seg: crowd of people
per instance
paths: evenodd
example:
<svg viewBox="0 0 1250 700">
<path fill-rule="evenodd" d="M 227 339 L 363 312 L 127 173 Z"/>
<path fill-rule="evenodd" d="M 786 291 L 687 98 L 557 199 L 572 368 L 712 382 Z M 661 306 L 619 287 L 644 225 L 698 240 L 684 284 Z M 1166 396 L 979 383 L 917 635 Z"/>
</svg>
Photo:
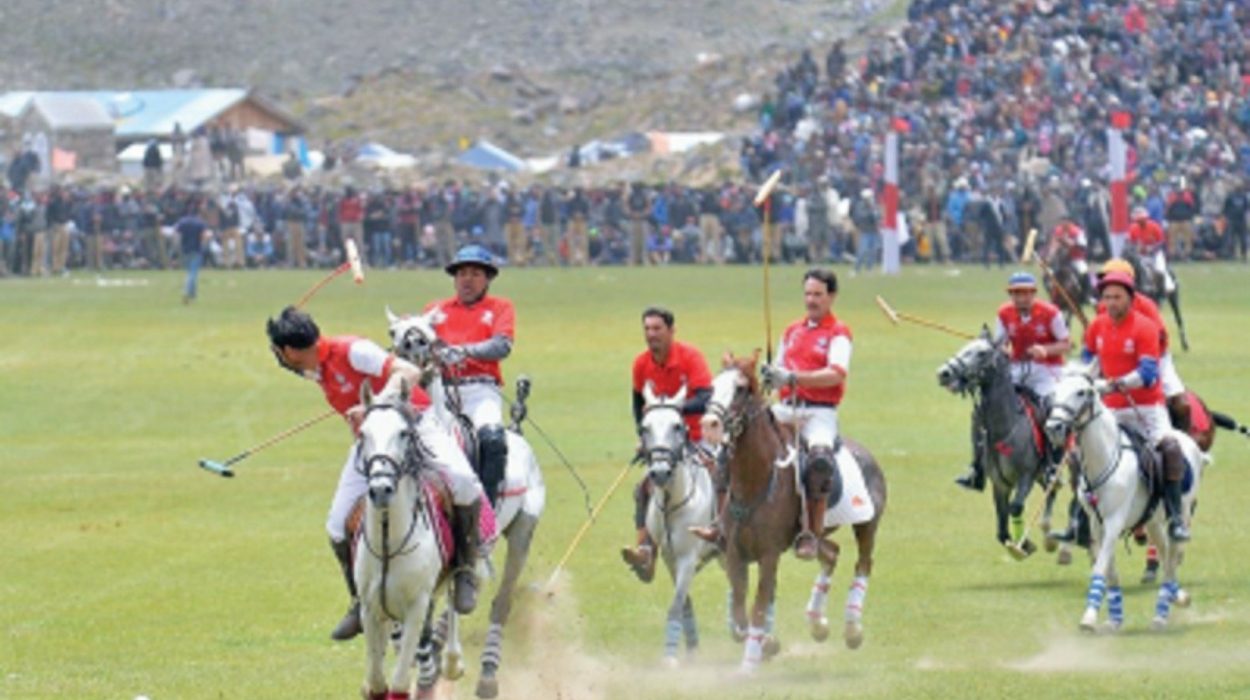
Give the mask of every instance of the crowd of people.
<svg viewBox="0 0 1250 700">
<path fill-rule="evenodd" d="M 1107 130 L 1112 112 L 1128 112 L 1132 123 L 1126 133 L 1130 207 L 1140 205 L 1168 231 L 1173 259 L 1246 257 L 1246 189 L 1250 171 L 1250 9 L 1245 4 L 1211 0 L 1140 2 L 1086 0 L 994 2 L 987 0 L 913 0 L 906 24 L 870 38 L 864 55 L 852 58 L 838 41 L 825 56 L 823 69 L 808 51 L 776 76 L 773 90 L 760 109 L 759 133 L 742 141 L 741 168 L 756 180 L 777 166 L 791 174 L 796 196 L 812 202 L 852 197 L 868 188 L 879 197 L 884 177 L 882 146 L 887 128 L 901 128 L 900 207 L 911 224 L 918 256 L 968 261 L 1012 258 L 1032 227 L 1045 237 L 1068 218 L 1085 230 L 1096 257 L 1109 257 L 1110 177 Z"/>
<path fill-rule="evenodd" d="M 193 207 L 207 223 L 206 264 L 224 267 L 333 266 L 341 260 L 343 238 L 353 238 L 374 267 L 443 267 L 462 244 L 481 244 L 512 265 L 750 263 L 763 257 L 765 208 L 752 205 L 759 184 L 777 167 L 785 174 L 767 209 L 773 258 L 822 262 L 854 259 L 859 270 L 880 260 L 885 132 L 901 129 L 899 208 L 912 235 L 902 249 L 903 259 L 1006 264 L 1018 256 L 1028 230 L 1038 229 L 1044 243 L 1060 227 L 1079 227 L 1094 260 L 1112 256 L 1107 126 L 1114 110 L 1132 115 L 1126 136 L 1130 207 L 1140 207 L 1163 228 L 1172 260 L 1246 258 L 1250 198 L 1250 10 L 1244 3 L 1198 0 L 1181 2 L 913 0 L 905 23 L 869 39 L 865 53 L 854 57 L 837 41 L 819 65 L 809 51 L 779 73 L 760 110 L 758 128 L 740 142 L 741 179 L 701 188 L 677 183 L 618 182 L 594 187 L 522 186 L 495 178 L 480 182 L 449 179 L 400 188 L 309 184 L 295 168 L 282 184 L 246 183 L 167 186 L 158 169 L 133 188 L 57 186 L 35 176 L 29 153 L 17 152 L 9 159 L 7 196 L 0 197 L 0 274 L 60 274 L 69 268 L 159 268 L 175 264 L 179 249 L 171 225 Z"/>
</svg>

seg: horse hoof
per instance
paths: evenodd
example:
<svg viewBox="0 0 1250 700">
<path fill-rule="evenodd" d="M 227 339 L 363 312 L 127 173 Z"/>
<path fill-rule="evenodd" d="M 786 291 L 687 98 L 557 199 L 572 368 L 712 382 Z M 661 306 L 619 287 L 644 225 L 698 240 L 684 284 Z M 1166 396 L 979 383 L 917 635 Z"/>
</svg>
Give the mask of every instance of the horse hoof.
<svg viewBox="0 0 1250 700">
<path fill-rule="evenodd" d="M 415 696 L 415 700 L 435 700 L 436 696 L 436 686 L 431 686 L 427 688 L 418 687 L 417 692 Z"/>
<path fill-rule="evenodd" d="M 1111 619 L 1106 622 L 1104 626 L 1104 631 L 1111 634 L 1119 633 L 1123 625 L 1123 620 L 1117 620 Z"/>
<path fill-rule="evenodd" d="M 1173 599 L 1176 606 L 1183 608 L 1188 608 L 1192 601 L 1190 594 L 1183 589 L 1179 589 Z"/>
<path fill-rule="evenodd" d="M 1004 546 L 1015 561 L 1022 561 L 1027 558 L 1032 553 L 1026 548 L 1018 545 L 1014 542 L 1005 542 Z"/>
<path fill-rule="evenodd" d="M 735 673 L 735 676 L 742 678 L 746 678 L 753 677 L 758 668 L 759 662 L 757 661 L 749 661 L 744 659 L 743 661 Z"/>
<path fill-rule="evenodd" d="M 1082 618 L 1080 624 L 1080 629 L 1086 632 L 1095 632 L 1097 628 L 1097 611 L 1093 609 L 1087 609 Z"/>
<path fill-rule="evenodd" d="M 444 660 L 443 674 L 448 680 L 455 681 L 463 677 L 465 673 L 465 668 L 461 654 L 454 654 L 448 653 Z"/>
<path fill-rule="evenodd" d="M 1162 631 L 1167 629 L 1168 622 L 1167 618 L 1156 616 L 1152 620 L 1151 626 L 1154 631 Z"/>
<path fill-rule="evenodd" d="M 1043 548 L 1048 553 L 1053 553 L 1059 548 L 1059 542 L 1057 539 L 1047 535 L 1044 540 Z"/>
<path fill-rule="evenodd" d="M 747 637 L 747 632 L 746 630 L 735 625 L 731 625 L 731 636 L 734 641 L 738 643 L 746 642 L 745 641 Z"/>
<path fill-rule="evenodd" d="M 1144 570 L 1139 583 L 1146 584 L 1153 584 L 1157 582 L 1158 573 L 1156 568 L 1148 568 Z"/>
<path fill-rule="evenodd" d="M 1061 566 L 1067 566 L 1071 564 L 1073 559 L 1072 554 L 1070 549 L 1065 547 L 1058 552 L 1057 559 L 1057 564 Z"/>
<path fill-rule="evenodd" d="M 862 624 L 855 622 L 847 622 L 845 628 L 844 633 L 844 637 L 847 648 L 854 650 L 862 646 L 864 636 Z"/>
<path fill-rule="evenodd" d="M 763 659 L 768 660 L 779 654 L 781 646 L 779 641 L 774 635 L 766 635 L 763 641 L 762 648 Z"/>
<path fill-rule="evenodd" d="M 481 678 L 478 683 L 476 689 L 476 697 L 486 699 L 492 699 L 498 697 L 498 683 L 497 679 L 493 677 Z"/>
<path fill-rule="evenodd" d="M 672 670 L 679 668 L 680 663 L 677 656 L 667 655 L 662 658 L 662 666 L 667 669 Z"/>
<path fill-rule="evenodd" d="M 828 618 L 822 615 L 809 615 L 809 627 L 812 638 L 818 642 L 823 642 L 827 640 L 830 632 L 830 628 Z"/>
</svg>

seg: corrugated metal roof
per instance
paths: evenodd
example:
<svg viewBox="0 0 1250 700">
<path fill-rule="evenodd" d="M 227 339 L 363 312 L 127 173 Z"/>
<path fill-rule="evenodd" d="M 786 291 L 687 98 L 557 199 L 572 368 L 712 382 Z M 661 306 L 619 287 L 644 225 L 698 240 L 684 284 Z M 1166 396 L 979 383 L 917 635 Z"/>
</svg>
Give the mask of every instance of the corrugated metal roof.
<svg viewBox="0 0 1250 700">
<path fill-rule="evenodd" d="M 245 89 L 191 89 L 180 90 L 11 92 L 0 94 L 0 113 L 17 116 L 33 98 L 46 96 L 86 98 L 100 105 L 115 126 L 117 138 L 144 138 L 154 136 L 169 136 L 177 123 L 184 133 L 188 134 L 250 96 Z M 256 98 L 259 105 L 285 120 L 289 120 L 299 128 L 291 117 L 275 106 Z"/>
<path fill-rule="evenodd" d="M 37 110 L 53 130 L 96 129 L 112 130 L 114 122 L 104 107 L 94 100 L 86 97 L 69 94 L 55 93 L 41 93 L 34 96 L 30 102 L 30 108 Z"/>
</svg>

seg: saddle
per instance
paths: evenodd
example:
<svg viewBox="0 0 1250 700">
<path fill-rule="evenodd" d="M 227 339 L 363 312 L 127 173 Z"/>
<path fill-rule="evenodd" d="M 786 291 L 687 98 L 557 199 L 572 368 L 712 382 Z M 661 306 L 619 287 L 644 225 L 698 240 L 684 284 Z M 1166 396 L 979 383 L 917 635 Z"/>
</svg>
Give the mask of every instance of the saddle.
<svg viewBox="0 0 1250 700">
<path fill-rule="evenodd" d="M 439 476 L 425 473 L 420 479 L 422 495 L 417 502 L 417 510 L 420 511 L 422 502 L 427 503 L 426 513 L 430 519 L 444 568 L 448 567 L 454 556 L 455 548 L 451 524 L 453 501 L 449 485 Z M 489 545 L 493 544 L 497 536 L 496 514 L 483 493 L 479 517 L 479 542 L 483 552 L 489 552 Z M 361 496 L 357 500 L 346 522 L 347 537 L 352 543 L 353 558 L 364 531 L 365 496 Z"/>
</svg>

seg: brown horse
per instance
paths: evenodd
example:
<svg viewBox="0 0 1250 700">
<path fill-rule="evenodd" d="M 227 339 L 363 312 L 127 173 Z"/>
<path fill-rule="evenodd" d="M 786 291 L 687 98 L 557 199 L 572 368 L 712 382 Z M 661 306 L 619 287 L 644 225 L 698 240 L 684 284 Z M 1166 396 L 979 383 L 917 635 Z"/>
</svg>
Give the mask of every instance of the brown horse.
<svg viewBox="0 0 1250 700">
<path fill-rule="evenodd" d="M 746 640 L 742 669 L 749 672 L 765 657 L 776 653 L 780 644 L 765 631 L 768 612 L 774 599 L 779 559 L 793 544 L 800 531 L 801 502 L 797 457 L 787 445 L 789 437 L 773 419 L 755 375 L 758 352 L 748 358 L 725 357 L 723 370 L 715 378 L 704 421 L 707 429 L 724 434 L 724 468 L 728 475 L 728 500 L 721 519 L 726 544 L 725 565 L 732 589 L 732 614 L 735 638 Z M 863 643 L 862 608 L 868 585 L 877 528 L 886 506 L 886 478 L 871 454 L 859 445 L 846 441 L 842 444 L 858 464 L 874 514 L 866 521 L 853 525 L 858 548 L 855 576 L 846 603 L 845 641 L 851 649 Z M 824 614 L 830 579 L 839 555 L 839 545 L 823 537 L 837 528 L 829 527 L 820 537 L 818 558 L 821 566 L 807 609 L 812 637 L 822 642 L 828 635 L 828 621 Z M 749 585 L 748 566 L 753 562 L 759 565 L 759 579 L 749 622 L 744 608 Z"/>
<path fill-rule="evenodd" d="M 1048 263 L 1049 274 L 1045 275 L 1044 282 L 1048 294 L 1052 302 L 1064 313 L 1065 321 L 1070 324 L 1074 315 L 1083 320 L 1083 306 L 1091 297 L 1092 293 L 1087 274 L 1083 274 L 1076 266 L 1069 253 L 1062 248 L 1057 248 Z"/>
</svg>

